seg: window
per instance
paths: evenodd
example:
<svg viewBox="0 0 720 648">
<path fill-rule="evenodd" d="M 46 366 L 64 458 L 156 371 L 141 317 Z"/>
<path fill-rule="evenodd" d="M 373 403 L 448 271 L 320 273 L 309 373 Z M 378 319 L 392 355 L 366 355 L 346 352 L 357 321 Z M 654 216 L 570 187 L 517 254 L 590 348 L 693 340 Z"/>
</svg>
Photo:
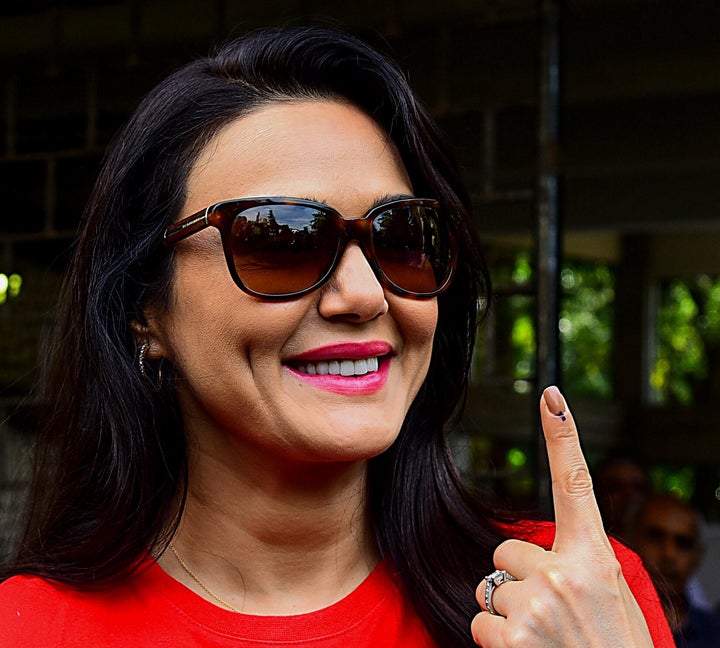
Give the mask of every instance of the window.
<svg viewBox="0 0 720 648">
<path fill-rule="evenodd" d="M 564 388 L 568 394 L 604 398 L 612 395 L 612 350 L 613 340 L 614 274 L 609 265 L 579 261 L 567 261 L 561 271 L 561 301 L 559 325 L 561 364 Z M 474 365 L 474 376 L 478 381 L 503 382 L 511 384 L 514 391 L 521 394 L 532 392 L 535 371 L 536 334 L 533 289 L 533 270 L 529 252 L 517 252 L 507 257 L 492 259 L 494 302 L 489 319 L 481 324 Z"/>
<path fill-rule="evenodd" d="M 699 275 L 691 278 L 675 279 L 659 284 L 659 295 L 655 318 L 654 357 L 651 364 L 650 381 L 652 399 L 655 404 L 668 404 L 677 403 L 687 405 L 709 401 L 720 394 L 720 276 Z"/>
</svg>

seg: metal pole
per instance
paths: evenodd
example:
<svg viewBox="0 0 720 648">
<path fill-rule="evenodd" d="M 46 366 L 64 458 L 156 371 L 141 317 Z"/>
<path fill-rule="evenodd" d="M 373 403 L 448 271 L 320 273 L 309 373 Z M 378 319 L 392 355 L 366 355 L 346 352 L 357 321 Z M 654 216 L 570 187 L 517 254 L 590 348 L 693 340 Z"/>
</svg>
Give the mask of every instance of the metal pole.
<svg viewBox="0 0 720 648">
<path fill-rule="evenodd" d="M 538 392 L 548 385 L 559 383 L 559 346 L 558 331 L 559 309 L 560 223 L 559 188 L 560 108 L 560 15 L 559 0 L 542 0 L 541 23 L 539 119 L 538 132 L 538 163 L 536 253 L 537 281 L 536 300 L 537 344 L 537 384 Z M 551 488 L 544 441 L 541 432 L 538 442 L 538 493 L 540 509 L 549 513 L 551 509 Z"/>
</svg>

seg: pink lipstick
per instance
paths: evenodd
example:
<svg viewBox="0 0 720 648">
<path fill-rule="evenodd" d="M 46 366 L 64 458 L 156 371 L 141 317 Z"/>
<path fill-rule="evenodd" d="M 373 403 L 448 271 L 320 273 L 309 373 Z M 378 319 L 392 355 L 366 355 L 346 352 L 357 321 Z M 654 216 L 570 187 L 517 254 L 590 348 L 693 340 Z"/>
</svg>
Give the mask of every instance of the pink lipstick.
<svg viewBox="0 0 720 648">
<path fill-rule="evenodd" d="M 285 368 L 296 377 L 318 389 L 344 395 L 365 395 L 372 394 L 382 389 L 387 380 L 390 368 L 392 347 L 388 343 L 380 341 L 371 341 L 362 343 L 353 343 L 345 342 L 311 349 L 285 361 Z"/>
</svg>

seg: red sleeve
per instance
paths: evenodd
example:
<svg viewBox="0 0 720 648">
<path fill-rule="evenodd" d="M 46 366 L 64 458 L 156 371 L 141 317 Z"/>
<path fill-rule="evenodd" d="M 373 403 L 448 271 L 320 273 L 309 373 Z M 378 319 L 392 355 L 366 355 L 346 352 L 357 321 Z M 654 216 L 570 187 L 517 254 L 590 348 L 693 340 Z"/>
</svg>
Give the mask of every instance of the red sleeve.
<svg viewBox="0 0 720 648">
<path fill-rule="evenodd" d="M 675 643 L 665 614 L 654 586 L 638 555 L 623 544 L 611 538 L 611 542 L 617 558 L 622 567 L 625 578 L 645 617 L 655 648 L 675 648 Z"/>
<path fill-rule="evenodd" d="M 676 648 L 669 625 L 655 588 L 638 555 L 621 542 L 611 538 L 610 540 L 617 559 L 621 566 L 625 578 L 644 615 L 655 648 Z M 550 550 L 554 541 L 555 531 L 555 524 L 546 522 L 522 521 L 509 525 L 502 525 L 501 530 L 508 537 L 515 537 L 538 545 Z"/>
</svg>

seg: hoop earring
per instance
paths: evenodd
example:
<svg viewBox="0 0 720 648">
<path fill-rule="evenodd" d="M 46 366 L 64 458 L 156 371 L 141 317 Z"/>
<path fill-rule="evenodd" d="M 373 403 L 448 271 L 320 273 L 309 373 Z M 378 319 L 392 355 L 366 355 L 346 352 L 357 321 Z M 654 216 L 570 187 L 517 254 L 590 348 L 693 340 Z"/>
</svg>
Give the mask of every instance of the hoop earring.
<svg viewBox="0 0 720 648">
<path fill-rule="evenodd" d="M 144 378 L 150 381 L 150 377 L 148 374 L 145 362 L 148 350 L 149 350 L 149 344 L 147 340 L 143 340 L 138 351 L 138 365 L 140 373 Z M 161 359 L 158 365 L 157 376 L 153 384 L 153 391 L 160 392 L 163 386 L 163 382 L 164 378 L 162 368 L 163 359 Z"/>
<path fill-rule="evenodd" d="M 141 344 L 139 348 L 138 355 L 138 362 L 139 370 L 142 376 L 147 378 L 147 374 L 145 364 L 145 360 L 149 346 L 148 342 L 145 339 Z"/>
<path fill-rule="evenodd" d="M 163 363 L 163 359 L 160 359 L 158 366 L 157 377 L 154 386 L 154 390 L 159 393 L 162 389 L 164 379 L 162 367 Z"/>
</svg>

